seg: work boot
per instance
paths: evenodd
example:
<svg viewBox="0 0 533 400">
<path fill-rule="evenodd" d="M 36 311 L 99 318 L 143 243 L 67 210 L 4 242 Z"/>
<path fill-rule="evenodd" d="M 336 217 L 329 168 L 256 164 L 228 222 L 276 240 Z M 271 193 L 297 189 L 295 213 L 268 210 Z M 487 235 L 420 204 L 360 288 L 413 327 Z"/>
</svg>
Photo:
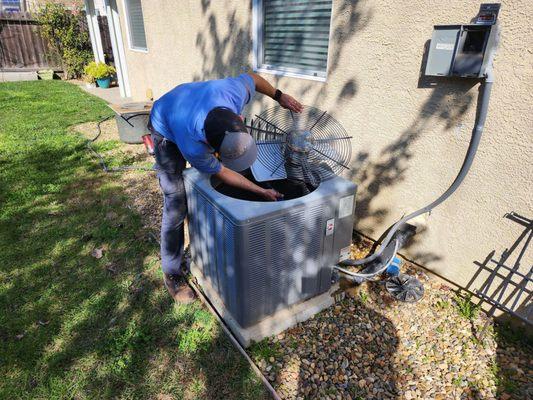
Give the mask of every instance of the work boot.
<svg viewBox="0 0 533 400">
<path fill-rule="evenodd" d="M 182 276 L 175 274 L 164 274 L 164 283 L 170 295 L 177 303 L 182 304 L 189 304 L 194 301 L 195 297 L 194 291 L 189 287 L 187 283 Z"/>
</svg>

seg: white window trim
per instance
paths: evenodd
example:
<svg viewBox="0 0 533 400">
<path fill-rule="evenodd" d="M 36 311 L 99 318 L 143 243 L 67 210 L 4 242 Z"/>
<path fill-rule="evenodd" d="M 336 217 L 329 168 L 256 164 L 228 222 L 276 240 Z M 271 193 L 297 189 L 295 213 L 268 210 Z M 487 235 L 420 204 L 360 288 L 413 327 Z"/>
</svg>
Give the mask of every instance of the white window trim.
<svg viewBox="0 0 533 400">
<path fill-rule="evenodd" d="M 148 53 L 148 45 L 146 48 L 134 46 L 133 47 L 131 38 L 130 29 L 130 21 L 128 9 L 127 4 L 126 5 L 127 0 L 123 0 L 122 2 L 125 19 L 126 32 L 128 40 L 128 48 L 132 51 L 138 52 L 141 53 Z M 144 24 L 144 11 L 143 13 L 143 27 L 145 30 L 145 40 L 147 41 L 145 25 Z M 141 8 L 142 6 L 142 1 L 141 3 Z"/>
<path fill-rule="evenodd" d="M 333 9 L 330 18 L 330 25 L 328 43 L 327 67 L 325 72 L 320 72 L 288 67 L 271 67 L 262 63 L 263 45 L 262 47 L 263 25 L 263 7 L 262 0 L 253 0 L 252 15 L 252 38 L 253 44 L 252 67 L 254 72 L 268 73 L 268 74 L 291 77 L 323 82 L 326 82 L 329 69 L 329 60 L 332 28 L 331 30 L 333 19 Z"/>
</svg>

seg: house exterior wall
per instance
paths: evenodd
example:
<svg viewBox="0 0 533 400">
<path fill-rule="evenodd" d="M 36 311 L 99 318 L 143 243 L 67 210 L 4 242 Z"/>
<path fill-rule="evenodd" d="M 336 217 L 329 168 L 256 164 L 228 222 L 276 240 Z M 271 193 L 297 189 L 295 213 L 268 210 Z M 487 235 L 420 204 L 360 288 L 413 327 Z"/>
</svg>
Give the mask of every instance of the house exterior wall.
<svg viewBox="0 0 533 400">
<path fill-rule="evenodd" d="M 473 81 L 445 80 L 433 88 L 420 78 L 425 45 L 431 37 L 433 24 L 466 23 L 476 14 L 480 3 L 451 0 L 445 2 L 365 0 L 355 1 L 333 0 L 333 10 L 327 82 L 262 74 L 275 85 L 305 103 L 330 111 L 353 137 L 353 170 L 351 178 L 359 184 L 356 229 L 376 239 L 389 226 L 403 215 L 431 202 L 451 183 L 461 164 L 467 148 L 474 119 L 478 86 Z M 405 255 L 457 284 L 473 289 L 480 286 L 488 275 L 478 272 L 475 261 L 482 262 L 493 249 L 497 255 L 512 244 L 522 230 L 518 225 L 504 219 L 503 214 L 514 211 L 533 218 L 532 188 L 533 165 L 531 161 L 533 120 L 533 28 L 528 18 L 533 14 L 533 2 L 526 0 L 503 1 L 500 18 L 502 33 L 501 44 L 495 60 L 495 82 L 483 139 L 470 174 L 455 195 L 419 222 L 422 228 L 414 244 L 404 250 Z M 155 99 L 180 83 L 237 74 L 252 66 L 252 1 L 144 0 L 143 5 L 148 52 L 131 51 L 124 36 L 130 82 L 134 99 L 145 99 L 147 89 L 151 89 Z M 251 115 L 274 103 L 257 95 L 253 105 L 247 112 Z M 522 270 L 526 270 L 530 264 L 523 259 Z M 122 17 L 124 12 L 122 0 L 118 0 Z"/>
</svg>

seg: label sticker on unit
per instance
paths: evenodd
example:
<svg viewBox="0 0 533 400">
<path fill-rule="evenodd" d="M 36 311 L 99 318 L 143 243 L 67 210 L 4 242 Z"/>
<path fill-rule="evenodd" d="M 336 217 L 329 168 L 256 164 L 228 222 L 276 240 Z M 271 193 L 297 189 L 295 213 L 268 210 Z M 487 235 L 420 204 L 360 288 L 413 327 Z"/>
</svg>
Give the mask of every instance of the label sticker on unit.
<svg viewBox="0 0 533 400">
<path fill-rule="evenodd" d="M 352 195 L 341 198 L 339 204 L 339 218 L 344 218 L 344 217 L 352 215 L 353 209 L 354 199 L 354 195 Z"/>
<path fill-rule="evenodd" d="M 454 43 L 437 43 L 436 45 L 436 49 L 439 50 L 444 50 L 453 51 L 455 46 Z"/>
<path fill-rule="evenodd" d="M 350 246 L 349 246 L 342 248 L 340 251 L 339 261 L 343 261 L 349 259 L 350 257 Z"/>
<path fill-rule="evenodd" d="M 329 236 L 333 234 L 334 232 L 335 219 L 328 219 L 326 223 L 326 236 Z"/>
</svg>

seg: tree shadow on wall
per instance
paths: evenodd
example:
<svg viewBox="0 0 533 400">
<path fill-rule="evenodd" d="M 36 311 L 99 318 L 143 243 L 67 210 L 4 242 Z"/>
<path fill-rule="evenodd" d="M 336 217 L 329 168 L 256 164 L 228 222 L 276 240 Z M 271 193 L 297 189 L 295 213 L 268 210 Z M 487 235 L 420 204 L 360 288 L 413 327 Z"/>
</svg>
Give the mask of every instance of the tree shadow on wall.
<svg viewBox="0 0 533 400">
<path fill-rule="evenodd" d="M 220 11 L 211 10 L 212 2 L 208 0 L 202 0 L 201 6 L 206 29 L 199 30 L 196 36 L 196 46 L 202 58 L 201 72 L 194 75 L 193 80 L 216 79 L 251 71 L 253 47 L 252 20 L 252 1 L 249 2 L 248 17 L 242 22 L 237 18 L 238 6 L 228 7 L 223 18 Z M 346 50 L 346 44 L 356 35 L 366 27 L 372 16 L 372 10 L 363 10 L 359 1 L 344 1 L 340 4 L 335 6 L 332 11 L 332 19 L 328 60 L 328 75 L 332 74 L 338 69 L 340 61 Z M 291 94 L 298 98 L 314 93 L 309 103 L 318 106 L 324 99 L 327 91 L 326 84 L 302 79 L 299 89 Z M 358 90 L 358 83 L 355 77 L 349 77 L 341 84 L 338 92 L 334 97 L 339 103 L 354 97 Z M 272 101 L 262 96 L 257 96 L 255 100 L 259 103 L 261 109 L 273 107 Z M 286 79 L 279 75 L 269 75 L 268 80 L 276 87 L 280 86 L 281 80 Z M 227 33 L 221 34 L 220 29 L 227 28 Z"/>
<path fill-rule="evenodd" d="M 377 232 L 371 227 L 381 225 L 391 211 L 378 204 L 383 192 L 403 182 L 411 161 L 415 157 L 413 146 L 423 134 L 436 134 L 432 129 L 435 119 L 445 121 L 444 134 L 451 133 L 456 130 L 465 113 L 469 110 L 475 96 L 469 91 L 477 81 L 471 80 L 447 80 L 443 82 L 429 80 L 423 77 L 427 56 L 429 41 L 425 45 L 424 57 L 421 64 L 419 88 L 432 88 L 432 93 L 423 105 L 414 121 L 376 156 L 365 150 L 360 150 L 353 158 L 351 171 L 346 175 L 359 184 L 356 216 L 358 223 L 356 227 L 366 235 L 374 237 Z M 227 8 L 223 18 L 220 11 L 212 9 L 213 3 L 208 0 L 202 0 L 202 11 L 207 29 L 198 32 L 196 39 L 196 47 L 202 56 L 202 71 L 194 76 L 195 80 L 207 79 L 239 74 L 248 70 L 252 51 L 252 26 L 251 22 L 252 2 L 248 6 L 249 18 L 237 18 L 238 11 L 237 6 Z M 364 9 L 359 1 L 343 1 L 332 9 L 332 27 L 329 52 L 328 75 L 332 76 L 340 66 L 348 44 L 358 33 L 365 29 L 373 15 L 373 9 Z M 356 96 L 361 83 L 352 75 L 337 87 L 338 92 L 335 96 L 326 91 L 331 91 L 331 85 L 303 80 L 297 91 L 291 94 L 298 98 L 311 96 L 310 103 L 319 107 L 327 96 L 335 99 L 335 105 L 339 105 Z M 429 253 L 418 252 L 413 256 L 418 263 L 423 264 L 438 260 L 441 256 Z M 264 96 L 257 96 L 256 101 L 262 110 L 273 106 L 272 101 Z M 279 86 L 283 77 L 276 75 L 267 77 L 275 86 Z M 423 237 L 419 232 L 412 244 Z M 222 35 L 219 31 L 226 27 L 228 32 Z M 335 113 L 335 107 L 328 106 L 329 111 Z M 413 204 L 413 209 L 424 205 Z M 439 149 L 434 149 L 437 156 Z"/>
<path fill-rule="evenodd" d="M 395 211 L 383 207 L 379 205 L 380 194 L 405 181 L 412 159 L 417 156 L 413 147 L 424 135 L 451 135 L 459 127 L 463 118 L 474 102 L 475 96 L 470 90 L 478 83 L 474 80 L 465 80 L 453 79 L 441 80 L 424 76 L 429 44 L 427 40 L 419 74 L 419 89 L 432 89 L 432 93 L 420 108 L 417 116 L 408 128 L 401 132 L 394 141 L 384 147 L 377 156 L 371 157 L 369 151 L 360 151 L 355 155 L 351 170 L 348 176 L 358 184 L 356 215 L 356 228 L 365 226 L 358 229 L 366 236 L 374 237 L 377 233 L 373 227 L 381 225 L 389 214 Z M 417 252 L 411 255 L 417 263 L 424 265 L 441 259 L 440 255 L 429 252 Z M 412 247 L 422 239 L 424 230 L 419 229 L 406 248 Z M 437 132 L 432 129 L 436 121 L 445 121 L 444 132 Z M 427 204 L 411 204 L 409 208 L 409 213 Z M 439 154 L 439 148 L 433 148 L 428 151 L 433 152 L 436 159 Z M 431 197 L 431 201 L 439 195 L 445 189 L 437 189 L 435 195 Z M 460 165 L 450 167 L 458 172 Z M 421 187 L 420 190 L 428 191 L 428 187 Z M 403 217 L 398 213 L 396 219 Z M 435 182 L 435 186 L 444 187 Z M 446 188 L 451 183 L 446 183 Z"/>
</svg>

